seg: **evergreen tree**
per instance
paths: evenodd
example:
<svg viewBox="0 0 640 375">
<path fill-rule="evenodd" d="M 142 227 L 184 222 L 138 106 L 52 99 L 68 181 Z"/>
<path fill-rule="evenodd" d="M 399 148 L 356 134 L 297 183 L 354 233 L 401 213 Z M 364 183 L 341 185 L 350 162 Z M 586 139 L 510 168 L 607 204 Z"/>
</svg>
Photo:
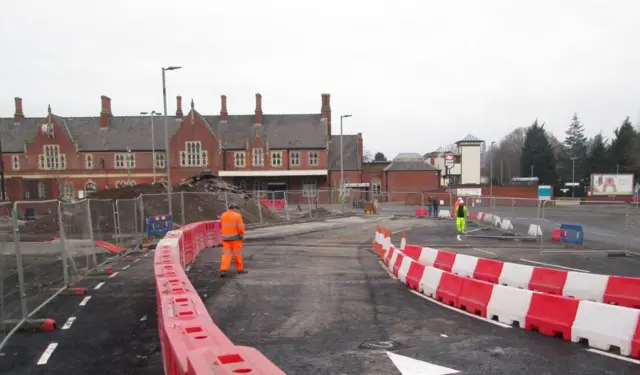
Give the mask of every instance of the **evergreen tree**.
<svg viewBox="0 0 640 375">
<path fill-rule="evenodd" d="M 636 162 L 634 157 L 635 145 L 637 134 L 628 116 L 614 132 L 615 137 L 614 138 L 609 149 L 609 155 L 611 163 L 610 172 L 614 173 L 617 171 L 620 173 L 634 173 Z"/>
<path fill-rule="evenodd" d="M 387 159 L 385 155 L 381 152 L 377 152 L 374 156 L 374 160 L 377 161 L 387 161 Z"/>
<path fill-rule="evenodd" d="M 585 172 L 585 177 L 590 177 L 591 174 L 596 173 L 610 172 L 611 166 L 609 159 L 608 145 L 601 133 L 600 133 L 595 136 L 591 142 L 588 154 L 587 154 L 584 172 Z"/>
<path fill-rule="evenodd" d="M 575 171 L 575 181 L 580 181 L 585 175 L 587 148 L 588 142 L 584 132 L 584 127 L 580 122 L 576 113 L 574 113 L 571 124 L 565 133 L 566 137 L 559 156 L 559 175 L 563 181 L 573 181 Z M 573 158 L 575 158 L 575 170 L 574 167 L 574 162 Z"/>
<path fill-rule="evenodd" d="M 544 124 L 540 125 L 537 120 L 526 130 L 524 145 L 520 162 L 522 174 L 529 177 L 533 168 L 533 176 L 538 178 L 540 184 L 554 184 L 556 181 L 556 161 L 555 154 L 547 136 L 546 132 L 544 128 Z"/>
</svg>

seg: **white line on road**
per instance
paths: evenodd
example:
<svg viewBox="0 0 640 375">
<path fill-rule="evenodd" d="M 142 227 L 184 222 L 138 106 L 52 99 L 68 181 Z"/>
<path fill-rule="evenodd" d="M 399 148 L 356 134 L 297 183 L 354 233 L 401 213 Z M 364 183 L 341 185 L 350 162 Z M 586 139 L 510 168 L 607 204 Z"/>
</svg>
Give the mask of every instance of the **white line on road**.
<svg viewBox="0 0 640 375">
<path fill-rule="evenodd" d="M 112 274 L 108 277 L 110 278 L 113 278 L 118 275 L 119 272 L 116 272 Z M 126 267 L 125 268 L 125 269 L 129 267 L 128 266 Z"/>
<path fill-rule="evenodd" d="M 124 266 L 122 270 L 125 270 L 131 267 L 131 265 L 126 265 L 125 268 Z"/>
<path fill-rule="evenodd" d="M 600 232 L 592 231 L 587 233 L 590 233 L 603 236 L 612 237 L 617 237 L 614 235 Z"/>
<path fill-rule="evenodd" d="M 76 317 L 72 316 L 68 318 L 68 319 L 65 323 L 61 329 L 64 330 L 66 330 L 70 328 L 73 323 L 76 319 Z"/>
<path fill-rule="evenodd" d="M 393 274 L 385 265 L 382 261 L 378 261 L 379 265 L 387 272 L 389 276 L 396 280 L 398 280 L 398 278 L 394 275 Z"/>
<path fill-rule="evenodd" d="M 59 344 L 55 342 L 51 342 L 47 347 L 39 359 L 37 363 L 37 365 L 42 365 L 46 364 L 51 356 L 58 345 Z"/>
<path fill-rule="evenodd" d="M 496 321 L 479 316 L 465 311 L 448 305 L 426 296 L 414 290 L 408 290 L 412 293 L 430 302 L 446 308 L 468 316 L 476 319 L 480 320 L 505 328 L 513 328 L 509 325 L 498 321 Z"/>
<path fill-rule="evenodd" d="M 640 360 L 638 360 L 611 353 L 596 349 L 592 348 L 588 348 L 590 349 L 585 349 L 586 351 L 597 354 L 624 361 L 637 364 L 640 364 Z"/>
<path fill-rule="evenodd" d="M 97 284 L 94 288 L 94 290 L 97 290 L 101 288 L 106 282 L 101 282 Z"/>
<path fill-rule="evenodd" d="M 567 267 L 553 264 L 540 262 L 525 259 L 521 258 L 520 261 L 525 262 L 553 267 L 570 270 L 580 272 L 590 273 L 591 271 Z"/>
<path fill-rule="evenodd" d="M 134 260 L 134 264 L 135 263 L 140 261 L 140 258 L 138 258 Z"/>
<path fill-rule="evenodd" d="M 412 229 L 412 227 L 408 227 L 410 228 L 405 228 L 391 232 L 391 234 L 395 234 L 407 231 Z"/>
<path fill-rule="evenodd" d="M 493 255 L 496 255 L 496 253 L 490 251 L 484 250 L 477 248 L 471 248 L 474 250 L 485 253 Z"/>
<path fill-rule="evenodd" d="M 88 296 L 84 298 L 79 304 L 79 306 L 86 306 L 88 302 L 91 298 L 91 296 Z"/>
<path fill-rule="evenodd" d="M 148 257 L 150 253 L 148 252 L 143 255 L 144 257 Z"/>
<path fill-rule="evenodd" d="M 462 241 L 460 236 L 458 233 L 457 238 L 457 240 L 460 241 Z"/>
</svg>

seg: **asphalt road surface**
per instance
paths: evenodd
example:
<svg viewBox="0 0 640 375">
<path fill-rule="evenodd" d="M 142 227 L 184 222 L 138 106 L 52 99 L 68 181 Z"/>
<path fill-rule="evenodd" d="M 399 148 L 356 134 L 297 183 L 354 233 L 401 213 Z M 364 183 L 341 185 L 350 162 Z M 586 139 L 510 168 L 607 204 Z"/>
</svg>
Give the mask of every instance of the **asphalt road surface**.
<svg viewBox="0 0 640 375">
<path fill-rule="evenodd" d="M 379 264 L 378 258 L 370 251 L 375 225 L 380 223 L 398 234 L 406 230 L 411 244 L 414 232 L 430 229 L 435 235 L 452 222 L 410 219 L 373 222 L 363 219 L 346 221 L 341 228 L 262 242 L 247 244 L 246 251 L 248 274 L 215 280 L 205 270 L 216 269 L 220 250 L 204 254 L 197 267 L 202 270 L 197 282 L 197 287 L 216 322 L 235 343 L 256 347 L 288 374 L 401 374 L 390 359 L 388 352 L 458 371 L 463 374 L 630 374 L 638 374 L 640 365 L 593 353 L 580 346 L 519 329 L 497 325 L 456 312 L 415 295 L 388 274 Z"/>
</svg>

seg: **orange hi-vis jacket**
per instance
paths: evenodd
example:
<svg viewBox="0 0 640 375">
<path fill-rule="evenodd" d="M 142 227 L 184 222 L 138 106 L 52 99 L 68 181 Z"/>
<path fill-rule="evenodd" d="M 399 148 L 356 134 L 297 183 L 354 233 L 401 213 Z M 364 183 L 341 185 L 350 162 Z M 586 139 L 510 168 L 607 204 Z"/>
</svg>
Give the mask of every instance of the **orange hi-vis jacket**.
<svg viewBox="0 0 640 375">
<path fill-rule="evenodd" d="M 245 227 L 243 222 L 242 215 L 232 210 L 228 210 L 222 214 L 220 218 L 221 222 L 222 241 L 229 241 L 240 240 L 244 237 L 245 231 Z"/>
</svg>

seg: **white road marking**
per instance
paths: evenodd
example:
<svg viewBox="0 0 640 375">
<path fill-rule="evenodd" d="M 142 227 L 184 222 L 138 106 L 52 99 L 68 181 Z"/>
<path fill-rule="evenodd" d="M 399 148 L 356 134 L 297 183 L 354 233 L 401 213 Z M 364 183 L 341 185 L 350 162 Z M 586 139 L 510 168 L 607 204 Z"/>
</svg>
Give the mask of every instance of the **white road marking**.
<svg viewBox="0 0 640 375">
<path fill-rule="evenodd" d="M 590 349 L 585 349 L 586 351 L 597 354 L 624 361 L 636 364 L 640 364 L 640 360 L 638 360 L 611 353 L 596 349 L 592 348 L 588 348 Z"/>
<path fill-rule="evenodd" d="M 147 319 L 147 315 L 145 315 L 139 320 L 142 321 L 146 321 Z"/>
<path fill-rule="evenodd" d="M 525 259 L 521 258 L 520 261 L 525 262 L 547 266 L 558 268 L 565 269 L 573 271 L 588 273 L 591 273 L 591 271 L 567 267 L 553 264 L 540 262 Z"/>
<path fill-rule="evenodd" d="M 64 330 L 66 330 L 70 328 L 73 323 L 76 319 L 76 317 L 72 316 L 68 318 L 68 319 L 65 323 L 61 329 Z"/>
<path fill-rule="evenodd" d="M 602 236 L 612 237 L 616 237 L 615 235 L 599 232 L 593 231 L 588 232 L 586 233 L 590 233 Z"/>
<path fill-rule="evenodd" d="M 140 261 L 140 258 L 138 258 L 134 260 L 134 264 L 135 263 Z"/>
<path fill-rule="evenodd" d="M 119 272 L 116 272 L 112 274 L 108 277 L 110 278 L 113 278 L 118 275 Z M 127 267 L 129 266 L 125 267 L 125 268 L 129 268 Z"/>
<path fill-rule="evenodd" d="M 51 356 L 58 345 L 59 344 L 55 342 L 51 342 L 47 347 L 39 359 L 37 363 L 37 365 L 42 365 L 46 364 Z"/>
<path fill-rule="evenodd" d="M 408 228 L 406 228 L 398 230 L 391 232 L 391 234 L 395 234 L 407 231 L 413 229 L 410 227 Z"/>
<path fill-rule="evenodd" d="M 403 375 L 446 375 L 459 373 L 459 371 L 412 358 L 387 351 L 386 353 L 391 361 L 396 367 L 399 373 Z"/>
<path fill-rule="evenodd" d="M 126 270 L 130 268 L 132 266 L 130 265 L 126 265 L 125 268 L 124 266 L 122 270 Z"/>
<path fill-rule="evenodd" d="M 448 335 L 444 334 L 440 334 L 441 337 L 448 338 Z"/>
<path fill-rule="evenodd" d="M 505 328 L 514 328 L 507 324 L 496 321 L 479 316 L 454 307 L 448 305 L 426 296 L 414 290 L 408 290 L 412 293 L 427 301 L 457 312 L 479 320 L 499 326 Z"/>
<path fill-rule="evenodd" d="M 150 253 L 148 252 L 143 255 L 144 257 L 148 257 Z"/>
<path fill-rule="evenodd" d="M 496 253 L 490 251 L 484 250 L 477 248 L 471 248 L 474 250 L 484 253 L 494 255 L 496 255 Z"/>
<path fill-rule="evenodd" d="M 382 261 L 378 261 L 379 265 L 386 271 L 389 276 L 396 280 L 398 279 L 386 266 Z"/>
<path fill-rule="evenodd" d="M 88 302 L 91 298 L 91 296 L 88 296 L 84 298 L 79 304 L 79 306 L 86 306 Z"/>
<path fill-rule="evenodd" d="M 94 288 L 94 290 L 97 290 L 101 288 L 106 282 L 101 282 L 97 284 Z"/>
<path fill-rule="evenodd" d="M 458 233 L 457 238 L 457 240 L 460 241 L 462 241 L 460 236 Z"/>
</svg>

